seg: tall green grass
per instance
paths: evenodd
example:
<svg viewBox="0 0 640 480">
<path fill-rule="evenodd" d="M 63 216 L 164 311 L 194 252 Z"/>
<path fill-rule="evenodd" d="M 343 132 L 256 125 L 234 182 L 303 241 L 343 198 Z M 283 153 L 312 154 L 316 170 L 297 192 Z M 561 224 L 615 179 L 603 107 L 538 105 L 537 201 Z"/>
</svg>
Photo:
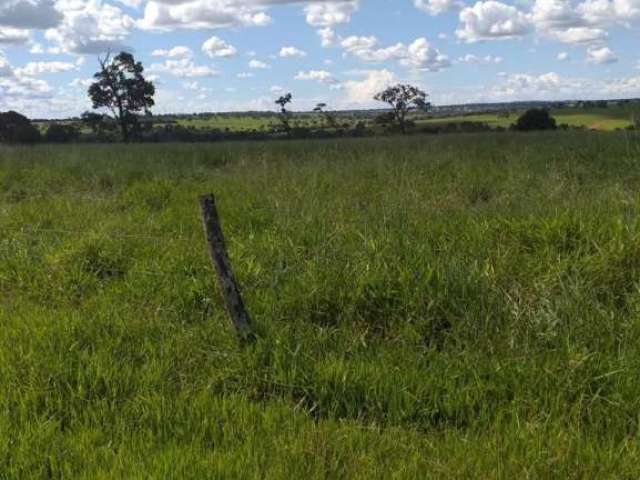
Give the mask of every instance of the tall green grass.
<svg viewBox="0 0 640 480">
<path fill-rule="evenodd" d="M 561 133 L 461 135 L 328 141 L 212 144 L 73 146 L 0 149 L 0 478 L 514 478 L 636 478 L 640 473 L 640 290 L 640 140 L 630 134 Z M 234 267 L 260 336 L 253 346 L 240 347 L 228 325 L 207 257 L 196 196 L 215 192 Z"/>
</svg>

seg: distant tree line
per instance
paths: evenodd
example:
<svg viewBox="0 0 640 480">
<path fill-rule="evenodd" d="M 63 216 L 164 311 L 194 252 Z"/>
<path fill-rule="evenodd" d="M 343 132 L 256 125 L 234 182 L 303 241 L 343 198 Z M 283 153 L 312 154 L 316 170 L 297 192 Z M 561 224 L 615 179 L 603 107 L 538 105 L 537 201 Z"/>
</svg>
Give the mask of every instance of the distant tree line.
<svg viewBox="0 0 640 480">
<path fill-rule="evenodd" d="M 311 138 L 373 135 L 381 131 L 406 134 L 415 131 L 430 133 L 495 130 L 486 124 L 464 121 L 439 124 L 427 124 L 418 129 L 414 120 L 417 114 L 430 112 L 431 107 L 426 93 L 414 85 L 400 84 L 390 86 L 374 95 L 374 99 L 387 105 L 389 109 L 379 114 L 370 122 L 363 119 L 349 121 L 326 108 L 327 104 L 319 102 L 313 110 L 314 118 L 303 114 L 307 123 L 299 122 L 290 107 L 294 95 L 287 93 L 274 100 L 278 108 L 276 124 L 246 131 L 232 131 L 228 128 L 196 128 L 179 124 L 175 120 L 186 116 L 170 116 L 161 122 L 155 122 L 150 110 L 154 105 L 155 86 L 144 77 L 144 66 L 129 53 L 122 52 L 113 57 L 109 54 L 98 59 L 100 68 L 87 92 L 95 112 L 85 112 L 77 121 L 49 122 L 41 129 L 33 125 L 28 118 L 14 111 L 0 113 L 0 142 L 30 144 L 41 142 L 56 143 L 79 141 L 112 142 L 146 141 L 151 142 L 174 141 L 203 141 L 281 138 Z M 547 108 L 530 108 L 511 125 L 511 129 L 521 131 L 569 128 L 563 125 L 558 126 Z M 578 108 L 607 108 L 609 101 L 579 101 L 574 105 Z M 255 118 L 272 116 L 273 112 L 252 112 Z M 632 119 L 635 128 L 640 128 L 640 114 L 633 114 Z M 511 113 L 508 109 L 497 113 L 503 118 L 509 118 Z M 213 114 L 196 114 L 190 117 L 210 118 Z M 617 105 L 626 105 L 629 100 L 618 100 Z M 230 117 L 230 113 L 215 116 Z"/>
</svg>

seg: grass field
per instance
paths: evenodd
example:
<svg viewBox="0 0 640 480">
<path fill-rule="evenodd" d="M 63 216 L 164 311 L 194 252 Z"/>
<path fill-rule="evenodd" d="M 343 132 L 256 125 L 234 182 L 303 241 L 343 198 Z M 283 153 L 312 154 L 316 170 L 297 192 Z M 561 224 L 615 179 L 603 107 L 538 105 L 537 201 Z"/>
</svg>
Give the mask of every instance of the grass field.
<svg viewBox="0 0 640 480">
<path fill-rule="evenodd" d="M 624 129 L 632 125 L 632 114 L 636 106 L 611 106 L 607 108 L 574 108 L 552 109 L 551 113 L 558 125 L 565 124 L 571 127 L 582 127 L 595 130 L 610 131 L 618 129 Z M 418 122 L 425 125 L 467 121 L 485 123 L 493 127 L 509 128 L 524 111 L 517 111 L 512 113 L 507 117 L 491 113 L 464 115 L 430 119 Z"/>
<path fill-rule="evenodd" d="M 582 127 L 595 130 L 610 131 L 618 129 L 624 129 L 632 125 L 631 119 L 635 106 L 610 106 L 606 108 L 571 108 L 555 109 L 551 111 L 558 124 L 564 124 L 574 127 Z M 271 129 L 280 124 L 276 116 L 270 117 L 246 116 L 214 116 L 204 119 L 197 118 L 180 120 L 179 124 L 186 127 L 193 127 L 198 129 L 211 128 L 222 130 L 227 129 L 240 132 L 254 130 Z M 514 111 L 508 116 L 501 116 L 495 113 L 482 113 L 465 115 L 449 116 L 416 121 L 418 126 L 445 124 L 456 122 L 472 122 L 485 123 L 492 127 L 509 128 L 524 111 Z M 307 127 L 321 127 L 325 123 L 321 117 L 310 115 L 298 115 L 295 120 L 296 125 Z M 369 121 L 369 127 L 376 129 L 375 125 Z M 339 119 L 340 124 L 347 119 Z"/>
<path fill-rule="evenodd" d="M 140 145 L 0 147 L 0 479 L 47 478 L 270 478 L 407 478 L 638 478 L 640 474 L 640 196 L 640 138 L 632 133 L 558 132 L 551 133 L 420 136 L 292 142 Z M 260 336 L 254 345 L 239 347 L 228 325 L 206 253 L 196 196 L 215 191 L 232 261 Z"/>
</svg>

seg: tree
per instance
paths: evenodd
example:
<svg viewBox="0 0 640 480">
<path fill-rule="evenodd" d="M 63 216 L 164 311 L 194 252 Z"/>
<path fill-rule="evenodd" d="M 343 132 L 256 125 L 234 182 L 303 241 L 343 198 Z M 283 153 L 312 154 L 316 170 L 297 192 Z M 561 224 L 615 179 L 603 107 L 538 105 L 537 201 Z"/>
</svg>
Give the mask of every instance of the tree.
<svg viewBox="0 0 640 480">
<path fill-rule="evenodd" d="M 339 125 L 338 125 L 334 115 L 331 112 L 324 110 L 328 105 L 325 103 L 318 103 L 316 107 L 315 107 L 313 111 L 319 113 L 323 115 L 328 126 L 334 129 L 339 129 Z"/>
<path fill-rule="evenodd" d="M 280 106 L 280 111 L 279 118 L 283 128 L 287 135 L 291 137 L 291 131 L 290 120 L 291 114 L 286 108 L 287 104 L 292 102 L 292 93 L 287 93 L 276 100 L 275 103 Z"/>
<path fill-rule="evenodd" d="M 96 82 L 91 85 L 88 92 L 93 104 L 93 109 L 105 108 L 109 109 L 119 125 L 123 141 L 129 141 L 131 132 L 137 128 L 138 124 L 137 112 L 149 113 L 150 108 L 155 104 L 153 97 L 156 91 L 153 83 L 146 80 L 143 75 L 144 68 L 140 62 L 136 62 L 131 54 L 126 52 L 122 52 L 112 59 L 109 54 L 103 59 L 99 59 L 101 70 L 94 75 Z"/>
<path fill-rule="evenodd" d="M 413 110 L 421 110 L 425 111 L 429 109 L 430 105 L 426 100 L 427 94 L 417 87 L 405 84 L 399 84 L 389 87 L 375 95 L 373 99 L 389 104 L 392 108 L 392 112 L 399 127 L 403 134 L 406 134 L 407 122 L 406 118 L 408 113 Z"/>
<path fill-rule="evenodd" d="M 39 130 L 33 126 L 30 120 L 25 116 L 14 111 L 0 113 L 0 142 L 13 143 L 37 143 L 41 138 Z"/>
<path fill-rule="evenodd" d="M 550 114 L 548 109 L 543 108 L 534 108 L 526 111 L 521 115 L 512 127 L 515 130 L 521 131 L 542 130 L 553 130 L 557 128 L 556 121 Z"/>
<path fill-rule="evenodd" d="M 70 142 L 76 140 L 79 136 L 80 132 L 75 125 L 68 125 L 57 123 L 53 123 L 49 125 L 49 126 L 45 134 L 45 141 L 51 143 L 63 143 Z"/>
</svg>

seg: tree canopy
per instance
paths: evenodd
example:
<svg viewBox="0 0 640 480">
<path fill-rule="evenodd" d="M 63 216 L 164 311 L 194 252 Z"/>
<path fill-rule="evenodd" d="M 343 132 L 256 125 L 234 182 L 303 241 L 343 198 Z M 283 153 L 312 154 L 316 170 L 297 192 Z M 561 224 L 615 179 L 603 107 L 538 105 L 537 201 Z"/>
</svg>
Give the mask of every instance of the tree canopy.
<svg viewBox="0 0 640 480">
<path fill-rule="evenodd" d="M 26 116 L 14 111 L 0 112 L 0 142 L 13 143 L 35 143 L 41 139 L 41 135 L 37 128 L 33 126 L 31 122 Z"/>
<path fill-rule="evenodd" d="M 397 123 L 402 133 L 406 133 L 407 121 L 406 117 L 409 112 L 413 110 L 428 110 L 430 105 L 426 100 L 427 94 L 419 88 L 412 85 L 404 84 L 396 84 L 398 85 L 388 87 L 374 96 L 374 99 L 389 104 L 392 108 L 393 114 Z"/>
<path fill-rule="evenodd" d="M 143 75 L 144 69 L 141 62 L 136 62 L 132 54 L 126 52 L 122 52 L 112 59 L 109 54 L 105 59 L 99 59 L 101 70 L 94 75 L 96 81 L 89 87 L 88 94 L 92 101 L 94 109 L 107 108 L 117 121 L 124 141 L 129 141 L 132 132 L 138 127 L 138 112 L 149 113 L 149 109 L 155 105 L 153 97 L 155 93 L 155 88 L 152 82 L 146 80 Z"/>
<path fill-rule="evenodd" d="M 556 121 L 550 114 L 549 110 L 542 108 L 534 108 L 528 110 L 523 114 L 521 115 L 513 126 L 514 130 L 524 131 L 557 129 Z"/>
</svg>

